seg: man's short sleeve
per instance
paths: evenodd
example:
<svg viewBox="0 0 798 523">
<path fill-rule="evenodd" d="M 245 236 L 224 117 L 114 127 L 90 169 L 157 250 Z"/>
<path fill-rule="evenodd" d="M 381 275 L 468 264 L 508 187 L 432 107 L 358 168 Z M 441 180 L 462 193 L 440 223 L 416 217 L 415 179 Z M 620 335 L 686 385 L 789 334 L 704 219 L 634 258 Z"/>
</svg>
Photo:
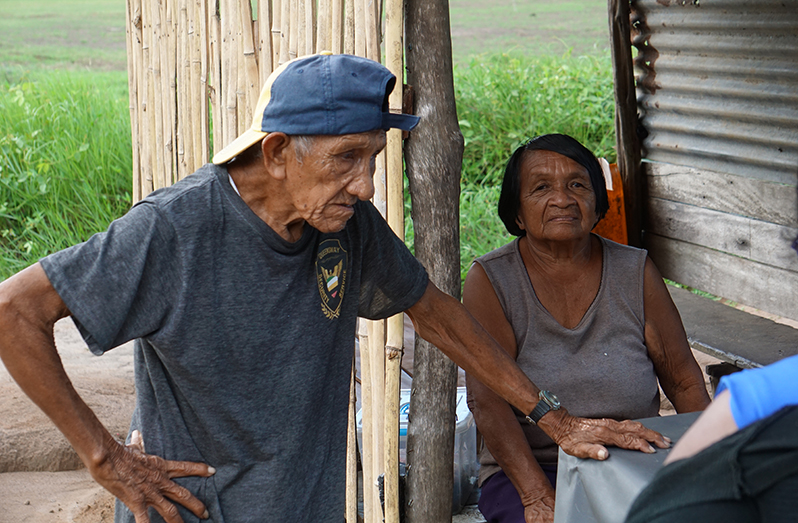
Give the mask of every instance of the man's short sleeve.
<svg viewBox="0 0 798 523">
<path fill-rule="evenodd" d="M 132 339 L 148 335 L 159 328 L 170 309 L 172 300 L 179 284 L 175 276 L 179 265 L 174 230 L 152 203 L 142 202 L 132 208 L 126 215 L 112 223 L 106 232 L 96 234 L 87 241 L 51 255 L 41 260 L 41 264 L 51 283 L 69 309 L 76 324 L 92 352 L 99 354 Z"/>
<path fill-rule="evenodd" d="M 393 232 L 379 213 L 370 202 L 363 202 L 357 205 L 361 208 L 359 223 L 364 240 L 360 293 L 359 316 L 369 319 L 379 319 L 386 318 L 403 311 L 416 304 L 426 290 L 428 279 L 425 269 Z"/>
</svg>

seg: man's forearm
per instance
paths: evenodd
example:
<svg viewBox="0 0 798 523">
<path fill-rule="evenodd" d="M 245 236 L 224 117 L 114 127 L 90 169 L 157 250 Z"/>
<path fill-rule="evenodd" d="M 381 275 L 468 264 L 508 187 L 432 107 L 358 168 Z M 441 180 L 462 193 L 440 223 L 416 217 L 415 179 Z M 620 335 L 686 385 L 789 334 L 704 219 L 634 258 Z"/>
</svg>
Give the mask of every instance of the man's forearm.
<svg viewBox="0 0 798 523">
<path fill-rule="evenodd" d="M 407 311 L 419 335 L 437 347 L 468 373 L 521 411 L 527 413 L 531 411 L 537 403 L 538 390 L 518 367 L 515 362 L 493 339 L 458 301 L 442 292 L 430 283 L 425 294 L 419 302 Z"/>
<path fill-rule="evenodd" d="M 66 374 L 54 343 L 53 328 L 55 322 L 69 312 L 51 286 L 38 263 L 0 284 L 0 356 L 9 373 L 27 395 L 54 423 L 67 438 L 87 466 L 94 460 L 103 459 L 97 452 L 111 436 L 76 392 Z"/>
</svg>

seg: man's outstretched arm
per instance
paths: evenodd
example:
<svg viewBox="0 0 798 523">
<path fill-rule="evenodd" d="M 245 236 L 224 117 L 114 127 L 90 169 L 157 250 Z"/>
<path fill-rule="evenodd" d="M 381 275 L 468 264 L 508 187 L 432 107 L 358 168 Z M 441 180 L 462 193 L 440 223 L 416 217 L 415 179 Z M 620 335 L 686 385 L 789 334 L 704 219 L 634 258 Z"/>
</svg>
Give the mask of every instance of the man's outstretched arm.
<svg viewBox="0 0 798 523">
<path fill-rule="evenodd" d="M 210 476 L 215 472 L 213 468 L 201 463 L 169 461 L 142 453 L 138 446 L 126 447 L 115 440 L 76 392 L 64 369 L 54 343 L 53 328 L 56 321 L 71 314 L 51 284 L 39 263 L 0 283 L 0 356 L 8 371 L 22 389 L 48 416 L 66 437 L 96 481 L 124 502 L 135 516 L 137 523 L 148 523 L 147 507 L 154 507 L 168 523 L 182 522 L 175 505 L 168 500 L 182 504 L 198 517 L 208 518 L 205 506 L 185 489 L 173 482 L 171 478 L 189 476 Z"/>
<path fill-rule="evenodd" d="M 524 413 L 530 413 L 538 401 L 538 389 L 525 375 L 506 351 L 502 349 L 465 308 L 460 302 L 441 291 L 430 282 L 422 298 L 407 311 L 419 335 L 437 347 L 468 373 Z M 656 432 L 646 428 L 638 422 L 580 418 L 569 415 L 566 409 L 550 411 L 539 421 L 539 426 L 567 453 L 581 458 L 606 459 L 609 454 L 605 445 L 611 445 L 646 452 L 654 452 L 651 442 L 661 448 L 668 448 L 669 442 Z"/>
</svg>

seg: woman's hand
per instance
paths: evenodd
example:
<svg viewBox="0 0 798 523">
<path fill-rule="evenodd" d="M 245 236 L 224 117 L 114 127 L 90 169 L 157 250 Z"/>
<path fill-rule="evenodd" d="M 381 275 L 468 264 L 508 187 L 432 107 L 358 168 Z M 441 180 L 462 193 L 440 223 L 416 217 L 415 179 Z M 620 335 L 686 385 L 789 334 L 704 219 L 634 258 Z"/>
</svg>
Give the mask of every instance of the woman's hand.
<svg viewBox="0 0 798 523">
<path fill-rule="evenodd" d="M 605 460 L 610 455 L 605 445 L 611 445 L 626 449 L 637 450 L 647 453 L 657 452 L 653 445 L 664 449 L 670 446 L 671 440 L 635 421 L 617 421 L 609 419 L 590 419 L 571 416 L 565 409 L 551 411 L 540 420 L 539 425 L 567 454 L 582 458 L 590 458 L 598 460 Z"/>
<path fill-rule="evenodd" d="M 165 460 L 157 456 L 145 454 L 143 440 L 137 430 L 133 432 L 130 445 L 123 446 L 115 441 L 108 441 L 109 451 L 107 456 L 89 469 L 95 480 L 122 501 L 133 513 L 136 523 L 150 523 L 148 508 L 153 507 L 167 523 L 179 523 L 183 522 L 174 503 L 180 503 L 200 519 L 207 519 L 209 515 L 204 504 L 183 487 L 172 481 L 173 478 L 192 476 L 209 477 L 215 473 L 215 469 L 205 464 L 192 462 Z"/>
</svg>

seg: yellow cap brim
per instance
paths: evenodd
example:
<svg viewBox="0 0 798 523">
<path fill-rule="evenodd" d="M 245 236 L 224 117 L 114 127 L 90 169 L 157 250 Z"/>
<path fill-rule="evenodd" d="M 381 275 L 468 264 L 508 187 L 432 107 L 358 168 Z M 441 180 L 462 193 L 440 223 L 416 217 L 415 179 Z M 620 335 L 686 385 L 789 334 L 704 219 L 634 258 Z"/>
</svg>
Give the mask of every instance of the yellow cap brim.
<svg viewBox="0 0 798 523">
<path fill-rule="evenodd" d="M 250 128 L 242 134 L 220 151 L 213 156 L 212 163 L 219 165 L 226 163 L 262 139 L 270 133 L 254 130 Z"/>
</svg>

